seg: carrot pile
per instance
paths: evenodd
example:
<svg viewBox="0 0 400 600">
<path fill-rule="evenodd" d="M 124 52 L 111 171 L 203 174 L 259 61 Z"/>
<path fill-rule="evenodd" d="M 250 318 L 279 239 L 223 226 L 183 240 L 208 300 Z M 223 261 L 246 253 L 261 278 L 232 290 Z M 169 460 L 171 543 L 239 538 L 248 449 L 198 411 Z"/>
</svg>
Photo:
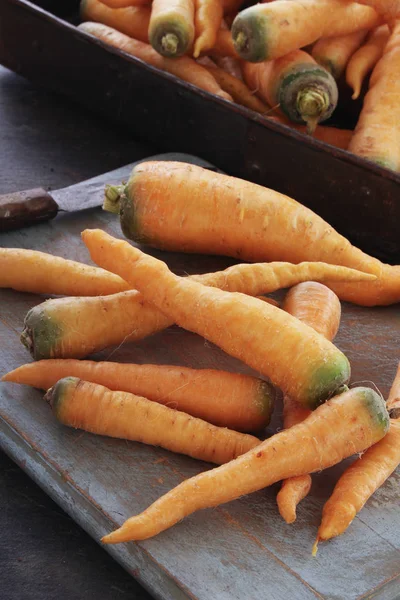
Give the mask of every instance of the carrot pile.
<svg viewBox="0 0 400 600">
<path fill-rule="evenodd" d="M 301 0 L 274 0 L 246 3 L 242 0 L 81 0 L 81 23 L 77 29 L 114 47 L 228 102 L 235 102 L 261 115 L 266 124 L 272 120 L 329 144 L 346 150 L 393 171 L 400 171 L 399 143 L 400 118 L 398 106 L 398 66 L 400 3 L 395 0 Z M 345 111 L 352 96 L 354 100 L 360 97 L 364 100 L 354 131 L 331 126 L 336 109 L 342 102 Z"/>
</svg>

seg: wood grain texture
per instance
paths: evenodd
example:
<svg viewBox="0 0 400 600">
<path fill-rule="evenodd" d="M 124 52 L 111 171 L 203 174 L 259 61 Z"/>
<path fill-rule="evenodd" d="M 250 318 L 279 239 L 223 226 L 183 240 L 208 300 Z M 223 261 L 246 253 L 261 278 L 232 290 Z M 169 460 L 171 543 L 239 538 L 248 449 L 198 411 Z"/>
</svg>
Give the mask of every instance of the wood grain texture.
<svg viewBox="0 0 400 600">
<path fill-rule="evenodd" d="M 312 558 L 311 549 L 323 506 L 338 476 L 349 461 L 315 476 L 311 495 L 299 506 L 298 521 L 290 527 L 280 519 L 275 500 L 277 485 L 218 508 L 197 513 L 155 538 L 141 542 L 112 546 L 106 549 L 159 599 L 186 598 L 227 600 L 268 598 L 273 600 L 296 599 L 360 600 L 369 597 L 394 600 L 400 593 L 400 515 L 398 509 L 399 473 L 395 474 L 374 496 L 343 537 L 321 545 L 317 558 Z M 152 447 L 95 436 L 63 427 L 54 420 L 39 391 L 12 384 L 0 384 L 1 443 L 12 457 L 97 540 L 128 517 L 144 509 L 153 501 L 183 479 L 205 469 L 208 465 Z M 337 344 L 349 357 L 353 370 L 352 383 L 372 381 L 385 396 L 388 392 L 399 357 L 397 350 L 400 337 L 400 305 L 384 308 L 368 309 L 345 305 Z M 95 358 L 127 361 L 179 364 L 200 368 L 210 367 L 252 373 L 250 369 L 196 335 L 173 327 L 137 344 L 128 344 L 99 353 Z M 113 234 L 122 235 L 116 217 L 94 209 L 77 214 L 63 216 L 29 230 L 4 234 L 0 240 L 2 246 L 29 247 L 88 262 L 88 255 L 80 240 L 80 231 L 87 227 L 101 227 Z M 0 373 L 29 361 L 29 356 L 18 340 L 25 312 L 44 298 L 3 289 L 0 296 Z M 193 273 L 220 269 L 233 263 L 231 259 L 150 251 L 163 259 L 178 273 Z M 281 409 L 278 405 L 269 433 L 280 426 Z"/>
</svg>

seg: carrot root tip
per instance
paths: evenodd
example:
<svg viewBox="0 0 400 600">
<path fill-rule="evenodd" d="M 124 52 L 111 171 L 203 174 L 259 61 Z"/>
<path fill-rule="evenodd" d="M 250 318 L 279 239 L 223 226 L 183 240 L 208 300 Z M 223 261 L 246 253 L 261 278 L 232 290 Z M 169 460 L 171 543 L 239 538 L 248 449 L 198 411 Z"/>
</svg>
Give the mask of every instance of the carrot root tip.
<svg viewBox="0 0 400 600">
<path fill-rule="evenodd" d="M 116 214 L 120 214 L 120 205 L 121 197 L 124 193 L 124 185 L 116 186 L 107 185 L 105 188 L 105 192 L 103 204 L 103 210 Z"/>
</svg>

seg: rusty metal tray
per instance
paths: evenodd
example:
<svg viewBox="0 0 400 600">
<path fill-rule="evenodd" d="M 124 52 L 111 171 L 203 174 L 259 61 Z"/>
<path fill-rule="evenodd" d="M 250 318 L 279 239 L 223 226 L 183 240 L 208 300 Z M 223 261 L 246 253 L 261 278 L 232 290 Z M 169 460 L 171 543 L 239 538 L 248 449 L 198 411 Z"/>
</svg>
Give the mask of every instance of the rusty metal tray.
<svg viewBox="0 0 400 600">
<path fill-rule="evenodd" d="M 228 173 L 271 187 L 295 198 L 318 213 L 354 243 L 370 253 L 388 262 L 400 263 L 400 176 L 346 152 L 309 138 L 282 125 L 270 122 L 252 111 L 213 96 L 85 35 L 76 29 L 79 4 L 77 0 L 0 0 L 0 63 L 46 87 L 70 97 L 131 131 L 137 137 L 150 142 L 161 150 L 192 153 L 217 164 Z"/>
</svg>

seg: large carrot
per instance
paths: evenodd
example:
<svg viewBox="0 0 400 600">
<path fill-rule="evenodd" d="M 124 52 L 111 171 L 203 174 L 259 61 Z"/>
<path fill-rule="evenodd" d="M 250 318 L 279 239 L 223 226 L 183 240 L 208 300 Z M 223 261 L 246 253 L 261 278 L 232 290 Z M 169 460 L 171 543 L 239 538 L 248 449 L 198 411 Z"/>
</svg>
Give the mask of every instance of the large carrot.
<svg viewBox="0 0 400 600">
<path fill-rule="evenodd" d="M 390 420 L 390 428 L 385 437 L 366 451 L 360 458 L 355 460 L 345 471 L 338 481 L 330 498 L 324 505 L 321 524 L 319 528 L 313 553 L 316 554 L 318 541 L 330 539 L 344 533 L 358 513 L 373 494 L 386 480 L 394 471 L 400 463 L 400 418 Z M 387 402 L 388 410 L 395 403 L 400 404 L 400 364 Z"/>
<path fill-rule="evenodd" d="M 195 0 L 153 0 L 152 5 L 149 27 L 149 40 L 154 49 L 164 56 L 174 58 L 187 53 L 192 46 L 195 36 L 195 27 L 194 23 L 195 13 Z"/>
<path fill-rule="evenodd" d="M 80 9 L 81 21 L 95 21 L 109 26 L 135 39 L 149 43 L 148 30 L 150 19 L 151 9 L 147 6 L 135 6 L 117 9 L 110 8 L 104 4 L 99 0 L 81 0 Z"/>
<path fill-rule="evenodd" d="M 164 329 L 173 324 L 173 320 L 164 315 L 152 305 L 146 302 L 139 292 L 132 290 L 123 293 L 102 297 L 59 298 L 46 301 L 32 308 L 26 316 L 21 340 L 35 359 L 62 358 L 81 358 L 110 346 L 137 341 Z M 256 296 L 292 286 L 302 281 L 310 280 L 321 281 L 360 280 L 374 277 L 365 273 L 322 263 L 303 263 L 296 265 L 289 263 L 272 263 L 270 264 L 238 264 L 220 272 L 192 277 L 198 281 L 229 291 L 237 291 Z"/>
<path fill-rule="evenodd" d="M 336 80 L 340 78 L 353 54 L 360 48 L 368 33 L 367 29 L 353 32 L 349 34 L 334 37 L 322 38 L 315 43 L 312 50 L 312 55 L 317 63 L 325 67 L 332 75 Z"/>
<path fill-rule="evenodd" d="M 177 410 L 167 407 L 131 393 L 110 390 L 104 386 L 84 381 L 74 377 L 67 377 L 60 380 L 47 393 L 45 397 L 50 404 L 57 419 L 65 425 L 101 435 L 141 442 L 154 445 L 198 459 L 219 464 L 224 464 L 258 445 L 261 441 L 256 437 L 216 426 Z"/>
<path fill-rule="evenodd" d="M 376 26 L 380 22 L 377 14 L 372 8 L 359 5 L 355 2 L 347 3 L 342 0 L 303 0 L 299 2 L 295 0 L 275 0 L 277 1 L 252 6 L 239 13 L 232 24 L 232 35 L 235 48 L 238 53 L 243 59 L 253 62 L 275 59 L 313 43 L 320 38 L 331 36 L 345 35 L 361 29 L 369 29 Z"/>
<path fill-rule="evenodd" d="M 338 91 L 336 83 L 331 74 L 323 67 L 318 65 L 312 56 L 303 50 L 296 50 L 278 59 L 260 63 L 244 62 L 242 68 L 244 80 L 252 91 L 272 107 L 278 107 L 292 121 L 300 123 L 307 123 L 308 129 L 313 132 L 318 123 L 327 119 L 331 116 L 336 107 L 338 99 Z"/>
<path fill-rule="evenodd" d="M 345 150 L 347 149 L 353 134 L 353 130 L 344 129 L 328 126 L 319 125 L 315 130 L 312 135 L 315 139 Z M 268 119 L 273 121 L 278 122 L 306 135 L 309 135 L 305 126 L 295 124 L 283 116 L 277 115 L 268 115 Z"/>
<path fill-rule="evenodd" d="M 400 68 L 400 18 L 394 27 L 386 46 L 383 55 L 376 65 L 370 78 L 369 89 L 365 97 L 362 110 L 352 139 L 349 145 L 349 151 L 394 171 L 400 171 L 400 104 L 398 100 L 400 96 L 400 79 L 398 75 Z"/>
<path fill-rule="evenodd" d="M 245 454 L 225 465 L 202 473 L 183 482 L 159 499 L 140 515 L 130 518 L 117 530 L 101 539 L 106 543 L 115 543 L 149 538 L 168 528 L 195 511 L 225 503 L 270 485 L 280 480 L 321 470 L 336 464 L 348 456 L 362 451 L 383 438 L 389 428 L 389 418 L 383 401 L 372 389 L 359 387 L 340 394 L 319 407 L 303 422 L 287 430 L 281 431 Z"/>
<path fill-rule="evenodd" d="M 230 293 L 203 285 L 191 279 L 178 277 L 170 271 L 165 263 L 145 254 L 125 241 L 116 239 L 100 230 L 84 230 L 82 237 L 96 263 L 106 265 L 133 281 L 144 297 L 182 327 L 199 334 L 270 379 L 276 385 L 299 402 L 313 408 L 335 393 L 350 377 L 350 366 L 346 357 L 338 349 L 309 327 L 279 308 L 240 293 Z"/>
<path fill-rule="evenodd" d="M 81 295 L 94 296 L 112 294 L 129 289 L 129 285 L 119 277 L 102 269 L 38 251 L 15 248 L 0 248 L 0 288 L 10 288 L 19 291 L 43 294 L 79 296 Z"/>
<path fill-rule="evenodd" d="M 325 221 L 310 210 L 288 197 L 267 188 L 239 179 L 208 171 L 196 166 L 181 163 L 145 162 L 134 168 L 127 185 L 121 189 L 120 205 L 121 211 L 121 226 L 126 237 L 166 250 L 233 256 L 238 259 L 250 261 L 263 261 L 286 260 L 293 263 L 309 260 L 339 264 L 376 274 L 378 280 L 356 284 L 346 283 L 331 283 L 327 284 L 341 299 L 368 306 L 389 304 L 400 301 L 400 266 L 388 266 L 364 253 L 339 234 Z"/>
<path fill-rule="evenodd" d="M 357 99 L 360 94 L 363 82 L 368 73 L 372 71 L 378 61 L 382 56 L 385 47 L 389 38 L 389 26 L 385 24 L 374 29 L 367 40 L 354 54 L 350 59 L 346 69 L 346 81 L 353 90 L 352 98 Z"/>
<path fill-rule="evenodd" d="M 219 29 L 221 25 L 223 14 L 223 8 L 221 0 L 195 0 L 195 30 L 196 40 L 195 40 L 193 56 L 197 58 L 201 53 L 205 53 L 213 48 L 216 42 Z"/>
<path fill-rule="evenodd" d="M 200 88 L 232 102 L 232 97 L 223 90 L 209 71 L 190 57 L 184 56 L 174 59 L 165 58 L 158 53 L 148 44 L 131 38 L 105 25 L 97 23 L 86 22 L 78 26 L 78 29 L 96 37 L 108 44 L 142 60 L 148 64 L 167 72 Z"/>
<path fill-rule="evenodd" d="M 183 367 L 160 365 L 121 364 L 110 362 L 98 362 L 66 359 L 39 361 L 21 366 L 3 376 L 1 381 L 23 384 L 46 390 L 56 384 L 58 380 L 71 376 L 93 383 L 102 385 L 112 390 L 132 393 L 187 413 L 216 425 L 240 431 L 257 431 L 267 426 L 271 417 L 274 401 L 274 393 L 272 387 L 266 382 L 251 376 L 208 369 L 192 369 Z"/>
<path fill-rule="evenodd" d="M 339 328 L 341 313 L 341 305 L 337 296 L 328 288 L 320 283 L 312 282 L 305 282 L 293 287 L 287 294 L 283 303 L 282 308 L 314 329 L 329 340 L 333 340 Z M 288 524 L 296 521 L 296 508 L 298 504 L 309 492 L 312 482 L 310 474 L 305 474 L 293 478 L 285 479 L 277 496 L 277 502 L 280 514 Z M 283 424 L 286 429 L 303 421 L 309 416 L 310 411 L 292 400 L 289 396 L 284 396 Z"/>
</svg>

